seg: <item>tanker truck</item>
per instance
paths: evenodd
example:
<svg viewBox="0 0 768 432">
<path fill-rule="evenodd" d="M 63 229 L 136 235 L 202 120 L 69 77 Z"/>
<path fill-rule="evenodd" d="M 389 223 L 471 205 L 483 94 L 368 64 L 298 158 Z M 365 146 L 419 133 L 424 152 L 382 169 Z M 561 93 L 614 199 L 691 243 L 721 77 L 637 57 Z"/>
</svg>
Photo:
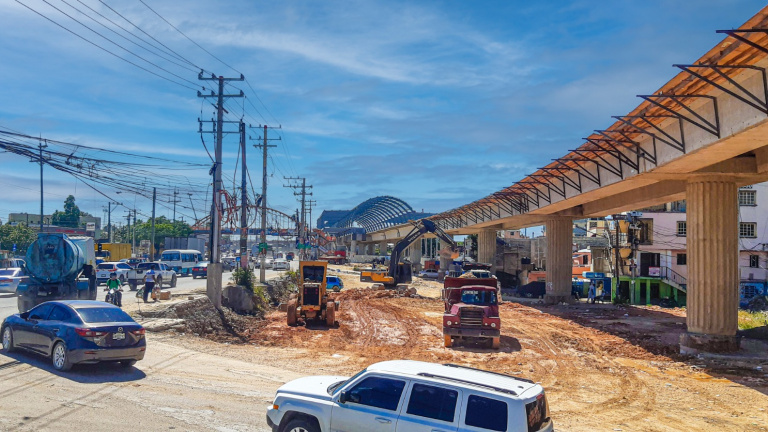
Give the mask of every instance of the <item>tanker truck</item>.
<svg viewBox="0 0 768 432">
<path fill-rule="evenodd" d="M 27 278 L 20 283 L 17 289 L 19 313 L 23 313 L 37 305 L 47 301 L 71 299 L 96 300 L 96 284 L 94 242 L 91 237 L 69 237 L 65 234 L 55 233 L 39 233 L 37 238 L 29 247 L 26 254 L 25 267 Z"/>
</svg>

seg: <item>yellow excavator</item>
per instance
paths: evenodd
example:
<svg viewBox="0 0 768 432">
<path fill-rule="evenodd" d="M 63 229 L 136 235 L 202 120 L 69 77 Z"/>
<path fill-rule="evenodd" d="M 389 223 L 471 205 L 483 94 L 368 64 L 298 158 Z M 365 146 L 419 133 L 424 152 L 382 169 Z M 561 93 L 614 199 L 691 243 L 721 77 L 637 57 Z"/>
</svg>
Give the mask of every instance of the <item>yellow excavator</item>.
<svg viewBox="0 0 768 432">
<path fill-rule="evenodd" d="M 370 282 L 383 284 L 385 288 L 392 289 L 402 284 L 409 284 L 412 280 L 411 263 L 401 261 L 403 252 L 409 245 L 415 241 L 425 233 L 433 233 L 441 240 L 449 245 L 455 251 L 456 245 L 452 238 L 432 221 L 428 219 L 423 219 L 416 221 L 410 221 L 414 224 L 414 229 L 394 245 L 389 262 L 388 268 L 382 269 L 363 269 L 360 274 L 360 282 Z"/>
</svg>

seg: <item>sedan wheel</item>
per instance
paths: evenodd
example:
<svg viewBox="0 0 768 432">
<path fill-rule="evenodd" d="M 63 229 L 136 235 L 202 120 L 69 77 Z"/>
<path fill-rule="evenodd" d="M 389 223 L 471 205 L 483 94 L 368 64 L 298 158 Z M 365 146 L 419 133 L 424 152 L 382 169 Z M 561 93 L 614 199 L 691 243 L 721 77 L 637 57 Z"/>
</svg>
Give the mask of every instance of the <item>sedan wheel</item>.
<svg viewBox="0 0 768 432">
<path fill-rule="evenodd" d="M 52 360 L 53 367 L 57 370 L 62 371 L 66 371 L 70 369 L 72 365 L 69 360 L 68 355 L 67 349 L 63 342 L 58 342 L 53 349 Z"/>
<path fill-rule="evenodd" d="M 10 327 L 5 327 L 2 334 L 2 347 L 6 352 L 10 352 L 14 350 L 13 342 L 13 338 L 12 331 Z"/>
</svg>

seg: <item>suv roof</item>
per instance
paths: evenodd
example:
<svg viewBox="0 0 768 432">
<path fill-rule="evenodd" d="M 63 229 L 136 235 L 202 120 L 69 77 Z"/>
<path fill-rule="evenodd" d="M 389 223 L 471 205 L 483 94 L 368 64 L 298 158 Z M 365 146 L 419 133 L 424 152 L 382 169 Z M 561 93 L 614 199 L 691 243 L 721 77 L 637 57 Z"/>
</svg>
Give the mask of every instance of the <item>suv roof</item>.
<svg viewBox="0 0 768 432">
<path fill-rule="evenodd" d="M 416 376 L 459 386 L 468 386 L 477 387 L 485 391 L 494 393 L 508 397 L 518 397 L 532 388 L 540 386 L 532 381 L 503 374 L 452 364 L 440 364 L 407 360 L 395 360 L 376 363 L 369 366 L 366 370 L 387 373 Z M 543 389 L 539 388 L 536 393 L 538 393 Z"/>
</svg>

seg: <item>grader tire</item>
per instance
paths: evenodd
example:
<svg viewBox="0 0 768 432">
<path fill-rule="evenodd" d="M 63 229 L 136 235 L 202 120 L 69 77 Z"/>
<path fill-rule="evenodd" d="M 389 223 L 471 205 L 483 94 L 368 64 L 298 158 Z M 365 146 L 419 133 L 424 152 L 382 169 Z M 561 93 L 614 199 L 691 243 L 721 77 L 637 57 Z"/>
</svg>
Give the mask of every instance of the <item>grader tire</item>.
<svg viewBox="0 0 768 432">
<path fill-rule="evenodd" d="M 492 350 L 493 349 L 499 349 L 500 347 L 500 337 L 493 337 L 491 343 Z"/>
<path fill-rule="evenodd" d="M 448 348 L 452 347 L 453 343 L 452 339 L 450 335 L 444 335 L 444 345 L 447 349 Z"/>
<path fill-rule="evenodd" d="M 332 302 L 327 302 L 326 311 L 326 322 L 328 327 L 332 327 L 335 326 L 335 302 L 331 301 Z"/>
<path fill-rule="evenodd" d="M 295 326 L 297 323 L 297 302 L 295 301 L 291 301 L 288 303 L 287 316 L 287 325 L 290 326 Z"/>
</svg>

